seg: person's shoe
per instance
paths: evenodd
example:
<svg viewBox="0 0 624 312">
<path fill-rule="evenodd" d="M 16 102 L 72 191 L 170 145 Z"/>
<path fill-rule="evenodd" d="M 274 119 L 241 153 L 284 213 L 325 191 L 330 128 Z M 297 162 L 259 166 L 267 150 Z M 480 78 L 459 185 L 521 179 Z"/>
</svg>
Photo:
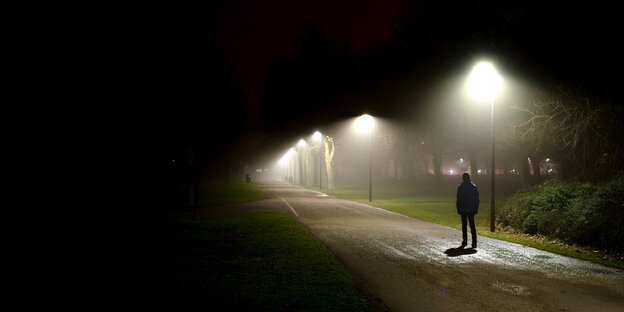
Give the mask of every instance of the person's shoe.
<svg viewBox="0 0 624 312">
<path fill-rule="evenodd" d="M 477 248 L 477 244 L 472 244 L 472 248 L 474 249 Z"/>
<path fill-rule="evenodd" d="M 462 243 L 460 247 L 461 248 L 465 248 L 467 245 L 467 243 L 463 242 Z"/>
</svg>

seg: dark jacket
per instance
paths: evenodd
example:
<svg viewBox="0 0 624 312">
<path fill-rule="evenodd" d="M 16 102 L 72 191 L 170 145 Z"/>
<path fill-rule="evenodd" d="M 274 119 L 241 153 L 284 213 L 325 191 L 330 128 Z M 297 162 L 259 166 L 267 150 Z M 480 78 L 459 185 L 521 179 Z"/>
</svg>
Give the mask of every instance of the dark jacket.
<svg viewBox="0 0 624 312">
<path fill-rule="evenodd" d="M 464 182 L 458 187 L 457 193 L 457 197 L 456 206 L 458 214 L 477 214 L 479 207 L 479 194 L 478 189 L 476 185 L 470 181 Z"/>
</svg>

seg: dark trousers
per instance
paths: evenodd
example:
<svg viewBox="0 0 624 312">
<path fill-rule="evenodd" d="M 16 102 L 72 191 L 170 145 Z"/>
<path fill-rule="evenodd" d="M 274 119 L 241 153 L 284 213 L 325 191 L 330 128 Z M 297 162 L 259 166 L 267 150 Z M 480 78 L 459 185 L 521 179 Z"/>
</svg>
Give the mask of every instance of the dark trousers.
<svg viewBox="0 0 624 312">
<path fill-rule="evenodd" d="M 472 240 L 472 246 L 476 246 L 477 242 L 477 238 L 475 225 L 474 220 L 474 215 L 472 214 L 463 214 L 461 215 L 462 223 L 462 239 L 463 237 L 462 245 L 467 245 L 467 221 L 469 221 L 471 230 Z"/>
</svg>

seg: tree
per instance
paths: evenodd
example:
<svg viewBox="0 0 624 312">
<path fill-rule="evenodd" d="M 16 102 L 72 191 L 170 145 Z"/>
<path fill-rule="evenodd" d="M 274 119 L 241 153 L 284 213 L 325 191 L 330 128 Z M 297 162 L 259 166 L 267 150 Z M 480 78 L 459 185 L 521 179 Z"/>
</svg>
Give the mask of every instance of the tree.
<svg viewBox="0 0 624 312">
<path fill-rule="evenodd" d="M 613 102 L 595 97 L 582 88 L 574 88 L 567 86 L 560 85 L 550 90 L 543 89 L 533 89 L 528 100 L 520 101 L 512 107 L 518 117 L 506 130 L 507 136 L 514 140 L 516 145 L 526 146 L 531 154 L 538 155 L 550 154 L 560 165 L 562 178 L 579 178 L 588 180 L 606 178 L 616 171 L 622 168 L 621 154 L 624 142 L 621 135 L 622 127 L 619 121 L 622 117 L 622 110 Z M 540 158 L 534 158 L 533 162 L 539 162 Z"/>
<path fill-rule="evenodd" d="M 324 148 L 325 146 L 324 152 L 324 156 L 326 167 L 328 182 L 328 189 L 335 189 L 335 178 L 332 163 L 334 155 L 335 149 L 334 141 L 332 137 L 328 135 L 325 135 L 323 140 Z"/>
</svg>

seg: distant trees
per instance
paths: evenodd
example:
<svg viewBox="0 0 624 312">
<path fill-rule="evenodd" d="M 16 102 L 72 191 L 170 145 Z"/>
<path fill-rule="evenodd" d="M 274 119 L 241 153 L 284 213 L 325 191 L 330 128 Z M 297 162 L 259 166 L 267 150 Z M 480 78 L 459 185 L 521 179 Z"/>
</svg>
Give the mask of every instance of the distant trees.
<svg viewBox="0 0 624 312">
<path fill-rule="evenodd" d="M 592 95 L 584 89 L 560 85 L 552 89 L 538 88 L 533 89 L 528 98 L 512 106 L 516 120 L 507 126 L 506 135 L 513 140 L 516 146 L 522 146 L 529 155 L 551 155 L 559 162 L 562 178 L 599 179 L 606 178 L 622 167 L 622 150 L 624 142 L 621 121 L 623 117 L 621 105 L 608 99 L 600 98 Z M 533 160 L 540 160 L 538 156 Z"/>
</svg>

